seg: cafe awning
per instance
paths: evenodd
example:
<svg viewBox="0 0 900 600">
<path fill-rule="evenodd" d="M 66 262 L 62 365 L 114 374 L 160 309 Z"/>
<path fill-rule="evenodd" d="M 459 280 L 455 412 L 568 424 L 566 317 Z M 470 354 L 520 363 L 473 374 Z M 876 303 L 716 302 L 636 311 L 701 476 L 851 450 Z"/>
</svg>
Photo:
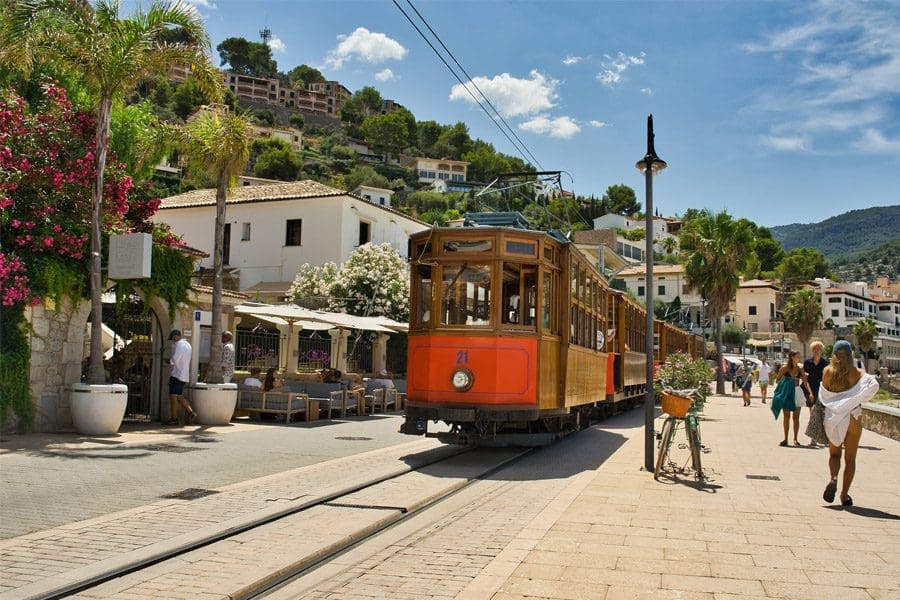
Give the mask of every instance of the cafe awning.
<svg viewBox="0 0 900 600">
<path fill-rule="evenodd" d="M 351 315 L 344 313 L 335 313 L 306 309 L 293 304 L 274 305 L 249 302 L 235 307 L 235 313 L 251 315 L 255 317 L 268 320 L 276 318 L 285 323 L 298 325 L 308 329 L 326 329 L 337 328 L 373 331 L 385 333 L 393 333 L 399 331 L 406 331 L 407 324 L 399 322 L 383 317 L 367 317 Z"/>
<path fill-rule="evenodd" d="M 775 344 L 775 339 L 762 340 L 764 339 L 749 339 L 746 343 L 751 346 L 758 347 L 767 347 Z"/>
</svg>

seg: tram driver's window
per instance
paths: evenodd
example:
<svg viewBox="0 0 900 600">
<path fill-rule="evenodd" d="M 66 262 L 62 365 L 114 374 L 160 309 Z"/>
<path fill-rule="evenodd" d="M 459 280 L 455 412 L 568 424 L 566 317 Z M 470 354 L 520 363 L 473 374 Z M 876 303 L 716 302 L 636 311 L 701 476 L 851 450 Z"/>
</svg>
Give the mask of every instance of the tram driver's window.
<svg viewBox="0 0 900 600">
<path fill-rule="evenodd" d="M 430 309 L 431 311 L 433 290 L 432 279 L 432 266 L 420 264 L 416 267 L 419 281 L 418 294 L 418 305 L 416 315 L 416 321 L 423 325 L 429 325 L 431 318 Z"/>
<path fill-rule="evenodd" d="M 442 268 L 441 324 L 448 325 L 489 325 L 491 312 L 490 296 L 491 288 L 491 268 L 487 265 L 473 265 L 466 264 L 459 266 L 447 265 Z"/>
<path fill-rule="evenodd" d="M 503 263 L 503 270 L 502 304 L 503 308 L 501 322 L 507 324 L 520 324 L 521 320 L 521 270 L 520 265 L 512 263 Z"/>
</svg>

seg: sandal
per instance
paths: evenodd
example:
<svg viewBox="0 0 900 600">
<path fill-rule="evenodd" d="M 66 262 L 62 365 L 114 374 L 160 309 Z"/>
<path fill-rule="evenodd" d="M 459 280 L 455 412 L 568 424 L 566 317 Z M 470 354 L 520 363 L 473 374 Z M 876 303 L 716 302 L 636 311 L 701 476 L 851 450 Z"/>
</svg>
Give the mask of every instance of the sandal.
<svg viewBox="0 0 900 600">
<path fill-rule="evenodd" d="M 823 493 L 823 498 L 826 502 L 830 503 L 834 501 L 835 496 L 836 492 L 837 483 L 836 479 L 832 479 L 826 487 Z"/>
<path fill-rule="evenodd" d="M 779 446 L 784 447 L 788 446 L 788 444 L 787 440 L 786 440 L 779 442 Z"/>
<path fill-rule="evenodd" d="M 848 495 L 846 498 L 841 501 L 841 505 L 846 507 L 847 506 L 853 506 L 853 502 L 852 498 Z"/>
<path fill-rule="evenodd" d="M 173 418 L 165 422 L 165 425 L 171 426 L 179 424 L 179 420 L 177 418 Z"/>
</svg>

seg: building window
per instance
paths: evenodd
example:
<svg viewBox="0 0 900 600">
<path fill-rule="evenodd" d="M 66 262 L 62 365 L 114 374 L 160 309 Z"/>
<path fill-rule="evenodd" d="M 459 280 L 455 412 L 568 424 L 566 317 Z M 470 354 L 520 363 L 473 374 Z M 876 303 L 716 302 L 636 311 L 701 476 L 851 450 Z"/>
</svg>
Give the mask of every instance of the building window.
<svg viewBox="0 0 900 600">
<path fill-rule="evenodd" d="M 837 309 L 835 309 L 831 311 L 831 316 L 834 317 L 839 317 L 839 315 L 840 311 Z"/>
<path fill-rule="evenodd" d="M 645 294 L 645 287 L 643 286 L 638 286 L 637 296 L 644 296 Z"/>
<path fill-rule="evenodd" d="M 370 240 L 370 235 L 371 227 L 369 223 L 360 220 L 359 230 L 359 234 L 358 245 L 361 246 L 369 242 Z"/>
<path fill-rule="evenodd" d="M 662 285 L 658 286 L 658 295 L 660 296 L 664 296 L 666 293 L 666 289 L 665 285 Z"/>
<path fill-rule="evenodd" d="M 230 251 L 231 229 L 231 224 L 227 222 L 224 226 L 223 239 L 223 264 L 228 265 L 230 262 Z"/>
<path fill-rule="evenodd" d="M 302 219 L 291 219 L 286 221 L 286 229 L 285 246 L 297 246 L 301 245 Z"/>
<path fill-rule="evenodd" d="M 242 226 L 242 232 L 241 241 L 249 241 L 251 238 L 251 223 L 245 222 Z"/>
<path fill-rule="evenodd" d="M 749 309 L 749 315 L 753 316 L 757 315 L 757 307 L 755 306 L 749 306 L 748 311 Z"/>
</svg>

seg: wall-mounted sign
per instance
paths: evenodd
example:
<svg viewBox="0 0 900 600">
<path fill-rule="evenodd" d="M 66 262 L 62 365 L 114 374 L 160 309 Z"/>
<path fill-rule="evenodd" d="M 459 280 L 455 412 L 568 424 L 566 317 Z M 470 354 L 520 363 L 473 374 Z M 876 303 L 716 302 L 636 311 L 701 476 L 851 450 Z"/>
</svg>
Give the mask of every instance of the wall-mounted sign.
<svg viewBox="0 0 900 600">
<path fill-rule="evenodd" d="M 138 233 L 134 234 L 114 235 L 110 236 L 109 257 L 109 278 L 117 280 L 122 279 L 132 279 L 149 278 L 151 274 L 152 236 L 146 233 Z"/>
</svg>

